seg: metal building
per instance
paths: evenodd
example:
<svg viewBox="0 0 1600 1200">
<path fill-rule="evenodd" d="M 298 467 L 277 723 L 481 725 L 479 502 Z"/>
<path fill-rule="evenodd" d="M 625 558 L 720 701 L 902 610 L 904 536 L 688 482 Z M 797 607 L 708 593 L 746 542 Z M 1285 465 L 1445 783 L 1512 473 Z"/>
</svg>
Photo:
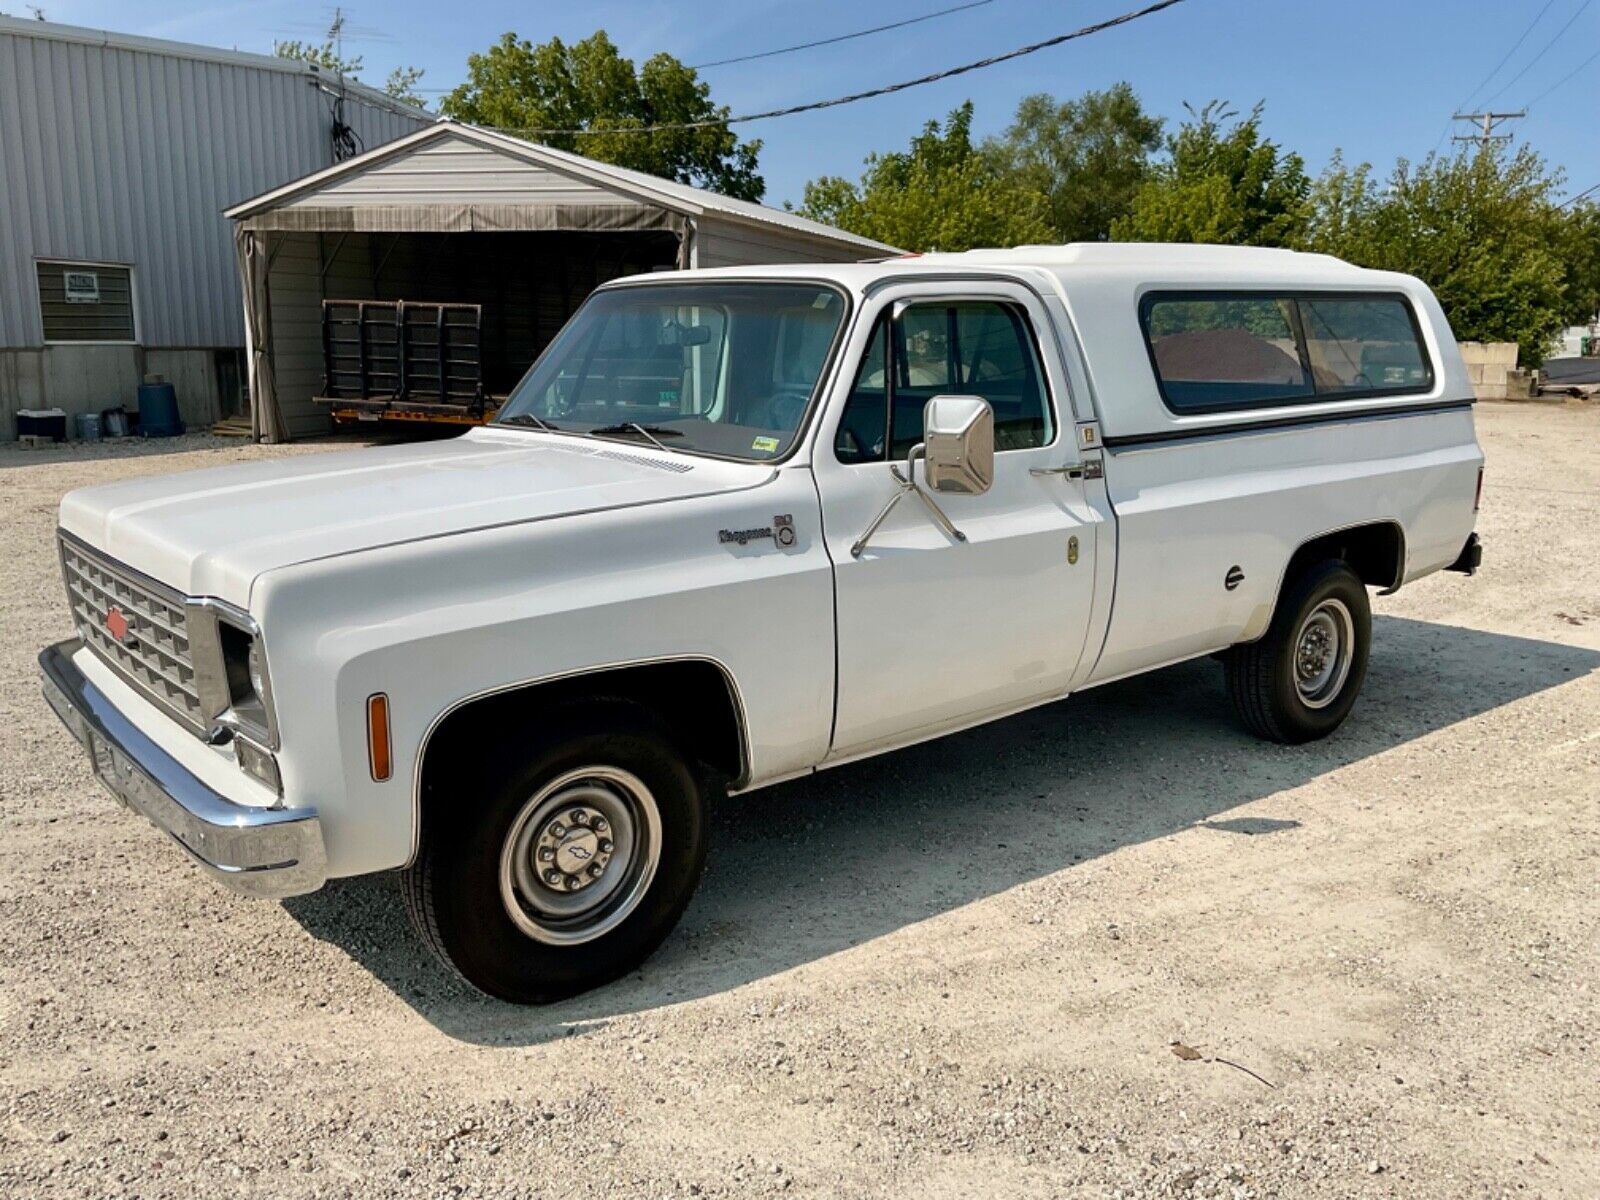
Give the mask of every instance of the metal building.
<svg viewBox="0 0 1600 1200">
<path fill-rule="evenodd" d="M 276 58 L 0 16 L 0 438 L 13 438 L 17 408 L 59 407 L 70 413 L 134 404 L 135 387 L 146 373 L 159 373 L 176 384 L 182 411 L 192 425 L 211 421 L 238 403 L 246 338 L 239 300 L 239 272 L 225 207 L 335 162 L 335 120 L 347 128 L 358 147 L 374 148 L 432 121 L 431 115 L 355 83 L 341 83 L 307 64 Z"/>
<path fill-rule="evenodd" d="M 444 121 L 229 209 L 236 224 L 250 344 L 250 387 L 255 432 L 270 441 L 326 431 L 332 416 L 482 420 L 494 407 L 592 289 L 609 278 L 656 269 L 815 261 L 851 261 L 894 253 L 893 248 L 801 217 L 479 128 Z"/>
</svg>

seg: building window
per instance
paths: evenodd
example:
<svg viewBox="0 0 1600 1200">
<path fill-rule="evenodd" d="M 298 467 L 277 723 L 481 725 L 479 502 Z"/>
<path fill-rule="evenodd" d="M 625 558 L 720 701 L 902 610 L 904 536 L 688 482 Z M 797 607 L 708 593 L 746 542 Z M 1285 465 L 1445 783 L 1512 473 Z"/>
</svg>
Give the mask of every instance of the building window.
<svg viewBox="0 0 1600 1200">
<path fill-rule="evenodd" d="M 45 342 L 132 343 L 137 341 L 130 267 L 56 261 L 40 261 L 36 263 L 38 292 Z"/>
<path fill-rule="evenodd" d="M 1145 297 L 1141 312 L 1157 381 L 1169 409 L 1184 415 L 1323 401 L 1427 392 L 1433 385 L 1433 370 L 1410 304 L 1398 294 L 1351 294 L 1170 293 Z"/>
</svg>

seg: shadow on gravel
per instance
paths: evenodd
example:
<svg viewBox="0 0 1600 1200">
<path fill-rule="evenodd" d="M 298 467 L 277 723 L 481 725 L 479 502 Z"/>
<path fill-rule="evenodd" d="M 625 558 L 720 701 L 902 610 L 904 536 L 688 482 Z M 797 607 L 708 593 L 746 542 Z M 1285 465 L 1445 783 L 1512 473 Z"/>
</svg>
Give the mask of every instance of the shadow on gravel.
<svg viewBox="0 0 1600 1200">
<path fill-rule="evenodd" d="M 1231 835 L 1286 835 L 1300 824 L 1291 817 L 1215 819 L 1233 808 L 1280 793 L 1341 767 L 1600 669 L 1600 651 L 1397 618 L 1378 617 L 1365 693 L 1347 724 L 1327 741 L 1298 748 L 1255 741 L 1235 724 L 1216 663 L 1204 659 L 1085 692 L 1077 697 L 970 731 L 725 802 L 712 813 L 712 852 L 702 887 L 677 930 L 640 972 L 607 987 L 548 1008 L 521 1009 L 481 997 L 438 965 L 407 924 L 393 877 L 346 881 L 284 905 L 311 934 L 341 947 L 444 1033 L 477 1044 L 526 1045 L 578 1033 L 586 1023 L 719 993 L 802 965 L 1120 848 L 1200 825 Z M 1472 778 L 1472 751 L 1443 768 Z"/>
</svg>

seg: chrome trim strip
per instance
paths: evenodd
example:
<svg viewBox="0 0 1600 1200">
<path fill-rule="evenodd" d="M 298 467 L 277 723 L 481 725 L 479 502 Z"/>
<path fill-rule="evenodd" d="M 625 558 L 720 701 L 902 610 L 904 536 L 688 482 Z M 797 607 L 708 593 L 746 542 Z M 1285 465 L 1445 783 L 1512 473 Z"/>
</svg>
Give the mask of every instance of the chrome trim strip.
<svg viewBox="0 0 1600 1200">
<path fill-rule="evenodd" d="M 327 878 L 326 855 L 319 815 L 314 808 L 261 808 L 235 804 L 202 782 L 145 734 L 84 676 L 71 659 L 84 645 L 78 638 L 47 647 L 38 657 L 44 698 L 88 753 L 93 773 L 112 795 L 168 833 L 219 883 L 241 894 L 272 899 L 301 894 L 320 888 Z"/>
<path fill-rule="evenodd" d="M 471 703 L 497 695 L 570 679 L 639 667 L 691 662 L 706 663 L 716 667 L 721 674 L 732 698 L 738 730 L 741 769 L 739 778 L 730 784 L 729 793 L 746 789 L 753 772 L 747 711 L 733 673 L 723 661 L 704 654 L 683 654 L 631 660 L 578 668 L 568 671 L 487 688 L 453 702 L 437 714 L 428 725 L 419 743 L 413 767 L 411 851 L 404 866 L 409 866 L 415 859 L 420 843 L 422 770 L 428 746 L 437 729 L 450 715 Z"/>
</svg>

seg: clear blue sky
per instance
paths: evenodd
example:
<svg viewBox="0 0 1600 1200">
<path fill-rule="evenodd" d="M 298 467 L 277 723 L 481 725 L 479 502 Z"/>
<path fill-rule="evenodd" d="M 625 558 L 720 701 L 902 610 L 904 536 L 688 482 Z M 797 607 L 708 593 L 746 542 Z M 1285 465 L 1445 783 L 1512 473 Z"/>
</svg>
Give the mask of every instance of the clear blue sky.
<svg viewBox="0 0 1600 1200">
<path fill-rule="evenodd" d="M 1529 118 L 1506 127 L 1566 171 L 1571 192 L 1600 183 L 1600 134 L 1595 121 L 1600 58 L 1536 104 L 1535 98 L 1600 48 L 1600 2 L 1554 0 L 1512 59 L 1488 85 L 1471 94 L 1539 11 L 1545 0 L 1188 0 L 1180 6 L 1125 27 L 960 78 L 829 111 L 739 126 L 740 135 L 760 137 L 768 203 L 799 198 L 805 180 L 825 172 L 856 177 L 869 150 L 902 147 L 922 123 L 972 98 L 979 133 L 1003 129 L 1019 98 L 1037 90 L 1067 96 L 1127 79 L 1155 114 L 1182 115 L 1182 105 L 1222 97 L 1243 108 L 1263 99 L 1266 130 L 1320 169 L 1335 148 L 1386 171 L 1398 154 L 1418 159 L 1439 143 L 1453 109 L 1468 99 L 1504 110 L 1530 106 Z M 345 52 L 365 57 L 365 80 L 378 84 L 397 63 L 421 65 L 431 98 L 461 80 L 466 58 L 510 29 L 537 42 L 555 35 L 575 41 L 602 27 L 637 61 L 663 49 L 692 64 L 842 33 L 951 6 L 960 0 L 717 0 L 705 3 L 621 1 L 441 3 L 437 0 L 356 0 L 344 6 L 351 29 Z M 704 72 L 716 99 L 736 112 L 760 110 L 870 88 L 1003 51 L 1139 6 L 1141 0 L 995 0 L 982 7 L 835 46 Z M 263 52 L 278 38 L 314 38 L 332 15 L 333 5 L 281 2 L 185 3 L 180 0 L 42 0 L 50 20 Z"/>
</svg>

